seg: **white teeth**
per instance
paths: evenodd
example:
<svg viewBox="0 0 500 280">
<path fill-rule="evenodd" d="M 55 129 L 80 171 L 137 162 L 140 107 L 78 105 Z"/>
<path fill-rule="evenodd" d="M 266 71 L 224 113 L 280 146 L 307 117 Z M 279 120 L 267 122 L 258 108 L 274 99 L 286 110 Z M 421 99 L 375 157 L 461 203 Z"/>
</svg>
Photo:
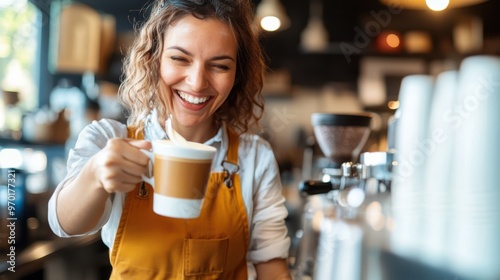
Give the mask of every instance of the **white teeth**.
<svg viewBox="0 0 500 280">
<path fill-rule="evenodd" d="M 198 98 L 200 97 L 194 97 L 183 92 L 179 91 L 178 92 L 179 96 L 186 101 L 193 104 L 198 104 L 206 102 L 209 98 L 207 97 Z"/>
</svg>

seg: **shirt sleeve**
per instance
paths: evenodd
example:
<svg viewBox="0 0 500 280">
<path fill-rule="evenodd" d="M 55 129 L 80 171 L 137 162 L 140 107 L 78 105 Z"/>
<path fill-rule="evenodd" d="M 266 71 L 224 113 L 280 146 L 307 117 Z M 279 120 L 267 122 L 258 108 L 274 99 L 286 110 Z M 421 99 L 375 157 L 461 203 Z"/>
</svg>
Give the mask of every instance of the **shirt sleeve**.
<svg viewBox="0 0 500 280">
<path fill-rule="evenodd" d="M 57 198 L 61 190 L 79 174 L 83 167 L 91 157 L 101 150 L 106 144 L 109 138 L 123 138 L 127 137 L 127 130 L 125 125 L 117 121 L 106 119 L 98 121 L 95 121 L 84 128 L 78 138 L 74 148 L 69 151 L 67 165 L 67 175 L 57 186 L 48 203 L 48 219 L 49 225 L 52 230 L 57 236 L 62 237 L 79 236 L 77 235 L 68 235 L 62 228 L 57 217 Z M 112 207 L 111 198 L 106 201 L 105 209 L 99 222 L 94 229 L 84 235 L 92 234 L 96 232 L 106 223 L 110 216 Z"/>
<path fill-rule="evenodd" d="M 284 203 L 285 199 L 282 193 L 282 186 L 278 166 L 271 148 L 266 142 L 260 139 L 256 154 L 254 180 L 255 187 L 253 197 L 253 215 L 251 227 L 251 237 L 248 255 L 248 260 L 254 263 L 264 262 L 276 258 L 288 258 L 290 242 L 285 221 L 288 213 Z"/>
</svg>

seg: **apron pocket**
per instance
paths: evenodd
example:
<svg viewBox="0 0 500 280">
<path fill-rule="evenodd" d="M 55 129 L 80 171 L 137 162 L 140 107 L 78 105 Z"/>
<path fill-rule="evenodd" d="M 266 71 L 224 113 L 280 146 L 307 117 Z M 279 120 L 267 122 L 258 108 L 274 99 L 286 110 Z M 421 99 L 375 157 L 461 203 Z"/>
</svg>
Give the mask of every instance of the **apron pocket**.
<svg viewBox="0 0 500 280">
<path fill-rule="evenodd" d="M 184 270 L 185 276 L 189 276 L 222 273 L 224 269 L 226 261 L 228 246 L 228 237 L 220 239 L 184 239 Z"/>
</svg>

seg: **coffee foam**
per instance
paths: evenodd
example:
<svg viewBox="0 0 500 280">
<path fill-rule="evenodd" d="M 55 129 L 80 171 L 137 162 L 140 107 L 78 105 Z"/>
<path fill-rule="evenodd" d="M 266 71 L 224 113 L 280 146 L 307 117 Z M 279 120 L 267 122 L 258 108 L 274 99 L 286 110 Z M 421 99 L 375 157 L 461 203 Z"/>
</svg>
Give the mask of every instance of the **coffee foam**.
<svg viewBox="0 0 500 280">
<path fill-rule="evenodd" d="M 186 142 L 186 144 L 181 146 L 175 144 L 169 140 L 153 140 L 153 149 L 156 155 L 158 154 L 169 157 L 185 158 L 194 159 L 200 159 L 211 160 L 216 152 L 216 148 L 206 145 L 194 142 Z"/>
</svg>

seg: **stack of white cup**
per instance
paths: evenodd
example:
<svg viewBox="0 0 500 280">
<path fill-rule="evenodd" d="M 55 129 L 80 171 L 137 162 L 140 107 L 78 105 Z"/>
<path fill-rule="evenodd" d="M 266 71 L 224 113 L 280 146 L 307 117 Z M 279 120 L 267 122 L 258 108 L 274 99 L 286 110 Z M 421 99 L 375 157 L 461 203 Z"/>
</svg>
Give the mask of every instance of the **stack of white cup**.
<svg viewBox="0 0 500 280">
<path fill-rule="evenodd" d="M 458 71 L 453 70 L 440 73 L 437 77 L 430 112 L 429 126 L 427 132 L 427 149 L 422 188 L 423 195 L 422 204 L 422 236 L 423 244 L 420 259 L 430 265 L 441 267 L 446 267 L 449 263 L 448 258 L 450 251 L 450 221 L 452 214 L 451 194 L 453 190 L 450 184 L 454 150 L 455 132 L 453 128 L 453 114 L 454 106 L 457 95 Z"/>
<path fill-rule="evenodd" d="M 460 66 L 458 94 L 453 124 L 456 130 L 456 136 L 454 148 L 454 162 L 451 182 L 453 189 L 452 197 L 454 209 L 450 235 L 451 241 L 451 269 L 466 277 L 474 279 L 500 279 L 500 57 L 488 56 L 472 56 L 465 59 Z"/>
<path fill-rule="evenodd" d="M 394 169 L 392 196 L 393 214 L 395 225 L 391 238 L 391 246 L 396 254 L 412 258 L 419 254 L 422 241 L 421 236 L 422 214 L 421 207 L 423 198 L 422 194 L 423 178 L 427 149 L 425 145 L 428 137 L 427 132 L 430 107 L 434 84 L 433 76 L 426 75 L 410 75 L 403 78 L 401 85 L 399 96 L 400 105 L 396 113 L 397 123 L 397 128 L 395 132 L 395 159 L 398 164 Z"/>
<path fill-rule="evenodd" d="M 500 91 L 500 57 L 482 55 L 466 57 L 457 71 L 447 71 L 438 75 L 434 87 L 431 76 L 411 75 L 403 79 L 400 91 L 400 107 L 396 113 L 397 123 L 395 138 L 396 159 L 398 166 L 394 170 L 392 199 L 395 227 L 391 237 L 392 250 L 396 253 L 446 270 L 466 279 L 500 279 Z"/>
</svg>

